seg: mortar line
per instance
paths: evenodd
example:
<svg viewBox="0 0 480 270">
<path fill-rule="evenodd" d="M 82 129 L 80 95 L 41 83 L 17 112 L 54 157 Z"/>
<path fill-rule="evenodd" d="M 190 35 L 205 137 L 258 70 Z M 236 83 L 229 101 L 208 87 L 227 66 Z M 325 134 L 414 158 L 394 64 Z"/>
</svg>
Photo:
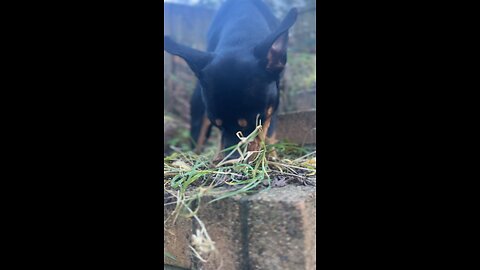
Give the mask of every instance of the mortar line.
<svg viewBox="0 0 480 270">
<path fill-rule="evenodd" d="M 251 265 L 249 255 L 249 228 L 248 224 L 249 212 L 249 203 L 248 199 L 242 199 L 240 203 L 240 211 L 241 233 L 241 269 L 244 270 L 251 270 Z"/>
</svg>

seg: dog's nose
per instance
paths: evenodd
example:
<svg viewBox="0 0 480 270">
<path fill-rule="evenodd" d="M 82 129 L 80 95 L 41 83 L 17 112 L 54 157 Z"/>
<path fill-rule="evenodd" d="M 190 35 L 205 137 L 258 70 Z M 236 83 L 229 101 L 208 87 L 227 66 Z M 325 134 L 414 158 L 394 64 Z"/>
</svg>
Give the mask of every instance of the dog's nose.
<svg viewBox="0 0 480 270">
<path fill-rule="evenodd" d="M 234 159 L 238 159 L 241 155 L 237 152 L 239 151 L 234 150 L 235 147 L 240 141 L 236 135 L 235 135 L 230 134 L 226 132 L 222 134 L 222 143 L 223 149 L 221 149 L 223 152 L 223 156 L 225 157 L 229 155 L 228 160 Z M 230 152 L 234 151 L 233 152 L 233 153 Z M 225 149 L 230 149 L 228 150 Z"/>
</svg>

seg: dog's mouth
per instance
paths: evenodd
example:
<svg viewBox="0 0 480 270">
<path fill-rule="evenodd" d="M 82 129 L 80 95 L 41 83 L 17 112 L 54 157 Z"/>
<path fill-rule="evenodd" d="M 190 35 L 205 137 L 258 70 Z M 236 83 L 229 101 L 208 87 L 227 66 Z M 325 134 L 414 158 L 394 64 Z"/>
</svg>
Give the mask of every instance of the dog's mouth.
<svg viewBox="0 0 480 270">
<path fill-rule="evenodd" d="M 258 136 L 255 139 L 248 143 L 247 147 L 246 152 L 242 158 L 241 154 L 237 151 L 225 151 L 225 149 L 221 148 L 224 151 L 220 151 L 216 156 L 213 161 L 213 162 L 217 164 L 222 163 L 222 161 L 229 162 L 235 161 L 236 160 L 240 162 L 249 162 L 255 159 L 260 151 L 261 151 L 261 140 Z"/>
<path fill-rule="evenodd" d="M 271 122 L 267 120 L 264 127 L 259 120 L 260 114 L 257 117 L 257 127 L 250 134 L 246 136 L 240 131 L 236 132 L 235 137 L 228 133 L 223 133 L 221 141 L 220 149 L 224 150 L 219 152 L 214 160 L 214 161 L 223 160 L 218 164 L 222 164 L 228 161 L 229 163 L 237 161 L 242 162 L 249 162 L 256 159 L 261 151 L 266 139 L 267 131 Z"/>
</svg>

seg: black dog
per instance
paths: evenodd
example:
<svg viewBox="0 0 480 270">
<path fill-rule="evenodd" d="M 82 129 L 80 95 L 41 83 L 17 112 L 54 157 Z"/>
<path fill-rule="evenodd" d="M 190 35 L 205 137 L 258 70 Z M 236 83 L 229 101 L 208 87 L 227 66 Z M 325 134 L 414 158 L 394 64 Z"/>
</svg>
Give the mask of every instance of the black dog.
<svg viewBox="0 0 480 270">
<path fill-rule="evenodd" d="M 239 139 L 236 134 L 239 130 L 246 136 L 256 128 L 256 122 L 258 114 L 263 127 L 262 139 L 273 138 L 280 95 L 278 86 L 281 75 L 287 60 L 288 29 L 295 23 L 297 16 L 297 10 L 292 8 L 283 21 L 279 22 L 265 4 L 259 0 L 228 0 L 219 10 L 210 27 L 208 34 L 208 52 L 202 52 L 176 43 L 168 37 L 164 37 L 164 45 L 167 52 L 182 57 L 193 71 L 199 80 L 191 101 L 191 135 L 196 143 L 196 150 L 199 151 L 209 136 L 212 124 L 222 130 L 222 148 L 227 148 L 238 143 Z M 253 150 L 259 150 L 256 143 Z"/>
</svg>

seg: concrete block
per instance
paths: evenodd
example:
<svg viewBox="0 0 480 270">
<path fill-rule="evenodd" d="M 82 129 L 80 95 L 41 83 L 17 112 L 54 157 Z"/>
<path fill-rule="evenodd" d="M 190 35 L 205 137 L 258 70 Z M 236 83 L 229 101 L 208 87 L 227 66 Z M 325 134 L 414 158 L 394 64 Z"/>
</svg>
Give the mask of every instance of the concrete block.
<svg viewBox="0 0 480 270">
<path fill-rule="evenodd" d="M 311 270 L 316 269 L 316 192 L 315 187 L 295 186 L 287 186 L 283 188 L 275 188 L 268 192 L 260 193 L 249 198 L 248 223 L 248 239 L 249 269 L 276 270 L 290 269 L 307 270 Z"/>
<path fill-rule="evenodd" d="M 316 110 L 310 110 L 308 111 L 304 111 L 284 114 L 278 115 L 278 125 L 276 129 L 276 138 L 279 140 L 284 140 L 301 145 L 306 144 L 316 144 Z"/>
<path fill-rule="evenodd" d="M 316 270 L 316 188 L 304 186 L 290 186 L 275 188 L 254 195 L 224 199 L 210 204 L 203 204 L 198 213 L 199 218 L 203 221 L 211 238 L 215 243 L 218 252 L 209 256 L 207 264 L 194 259 L 190 265 L 190 269 L 215 270 L 219 269 L 230 270 L 258 269 L 273 270 L 280 269 L 291 270 Z M 187 236 L 188 230 L 180 231 L 182 227 L 175 227 L 176 235 L 185 239 L 177 239 L 175 247 L 170 253 L 178 257 L 176 262 L 167 261 L 172 265 L 189 268 L 188 260 L 192 258 L 188 246 L 191 236 Z M 206 203 L 211 197 L 201 199 Z M 167 242 L 172 243 L 173 238 Z"/>
<path fill-rule="evenodd" d="M 210 256 L 207 263 L 196 262 L 194 269 L 210 270 L 225 269 L 244 269 L 242 264 L 244 263 L 242 251 L 243 240 L 242 231 L 245 225 L 242 221 L 242 201 L 238 195 L 237 197 L 217 201 L 207 205 L 203 205 L 198 212 L 198 216 L 205 225 L 209 235 L 214 242 L 217 252 Z M 203 201 L 208 202 L 216 197 L 206 197 Z"/>
<path fill-rule="evenodd" d="M 164 257 L 164 264 L 170 265 L 183 268 L 191 269 L 192 265 L 191 254 L 189 246 L 191 242 L 192 228 L 192 220 L 179 216 L 175 222 L 175 224 L 173 218 L 170 218 L 166 223 L 164 227 L 164 250 L 174 257 L 176 259 L 174 260 Z M 176 205 L 170 205 L 165 207 L 164 208 L 164 221 L 173 211 Z"/>
</svg>

